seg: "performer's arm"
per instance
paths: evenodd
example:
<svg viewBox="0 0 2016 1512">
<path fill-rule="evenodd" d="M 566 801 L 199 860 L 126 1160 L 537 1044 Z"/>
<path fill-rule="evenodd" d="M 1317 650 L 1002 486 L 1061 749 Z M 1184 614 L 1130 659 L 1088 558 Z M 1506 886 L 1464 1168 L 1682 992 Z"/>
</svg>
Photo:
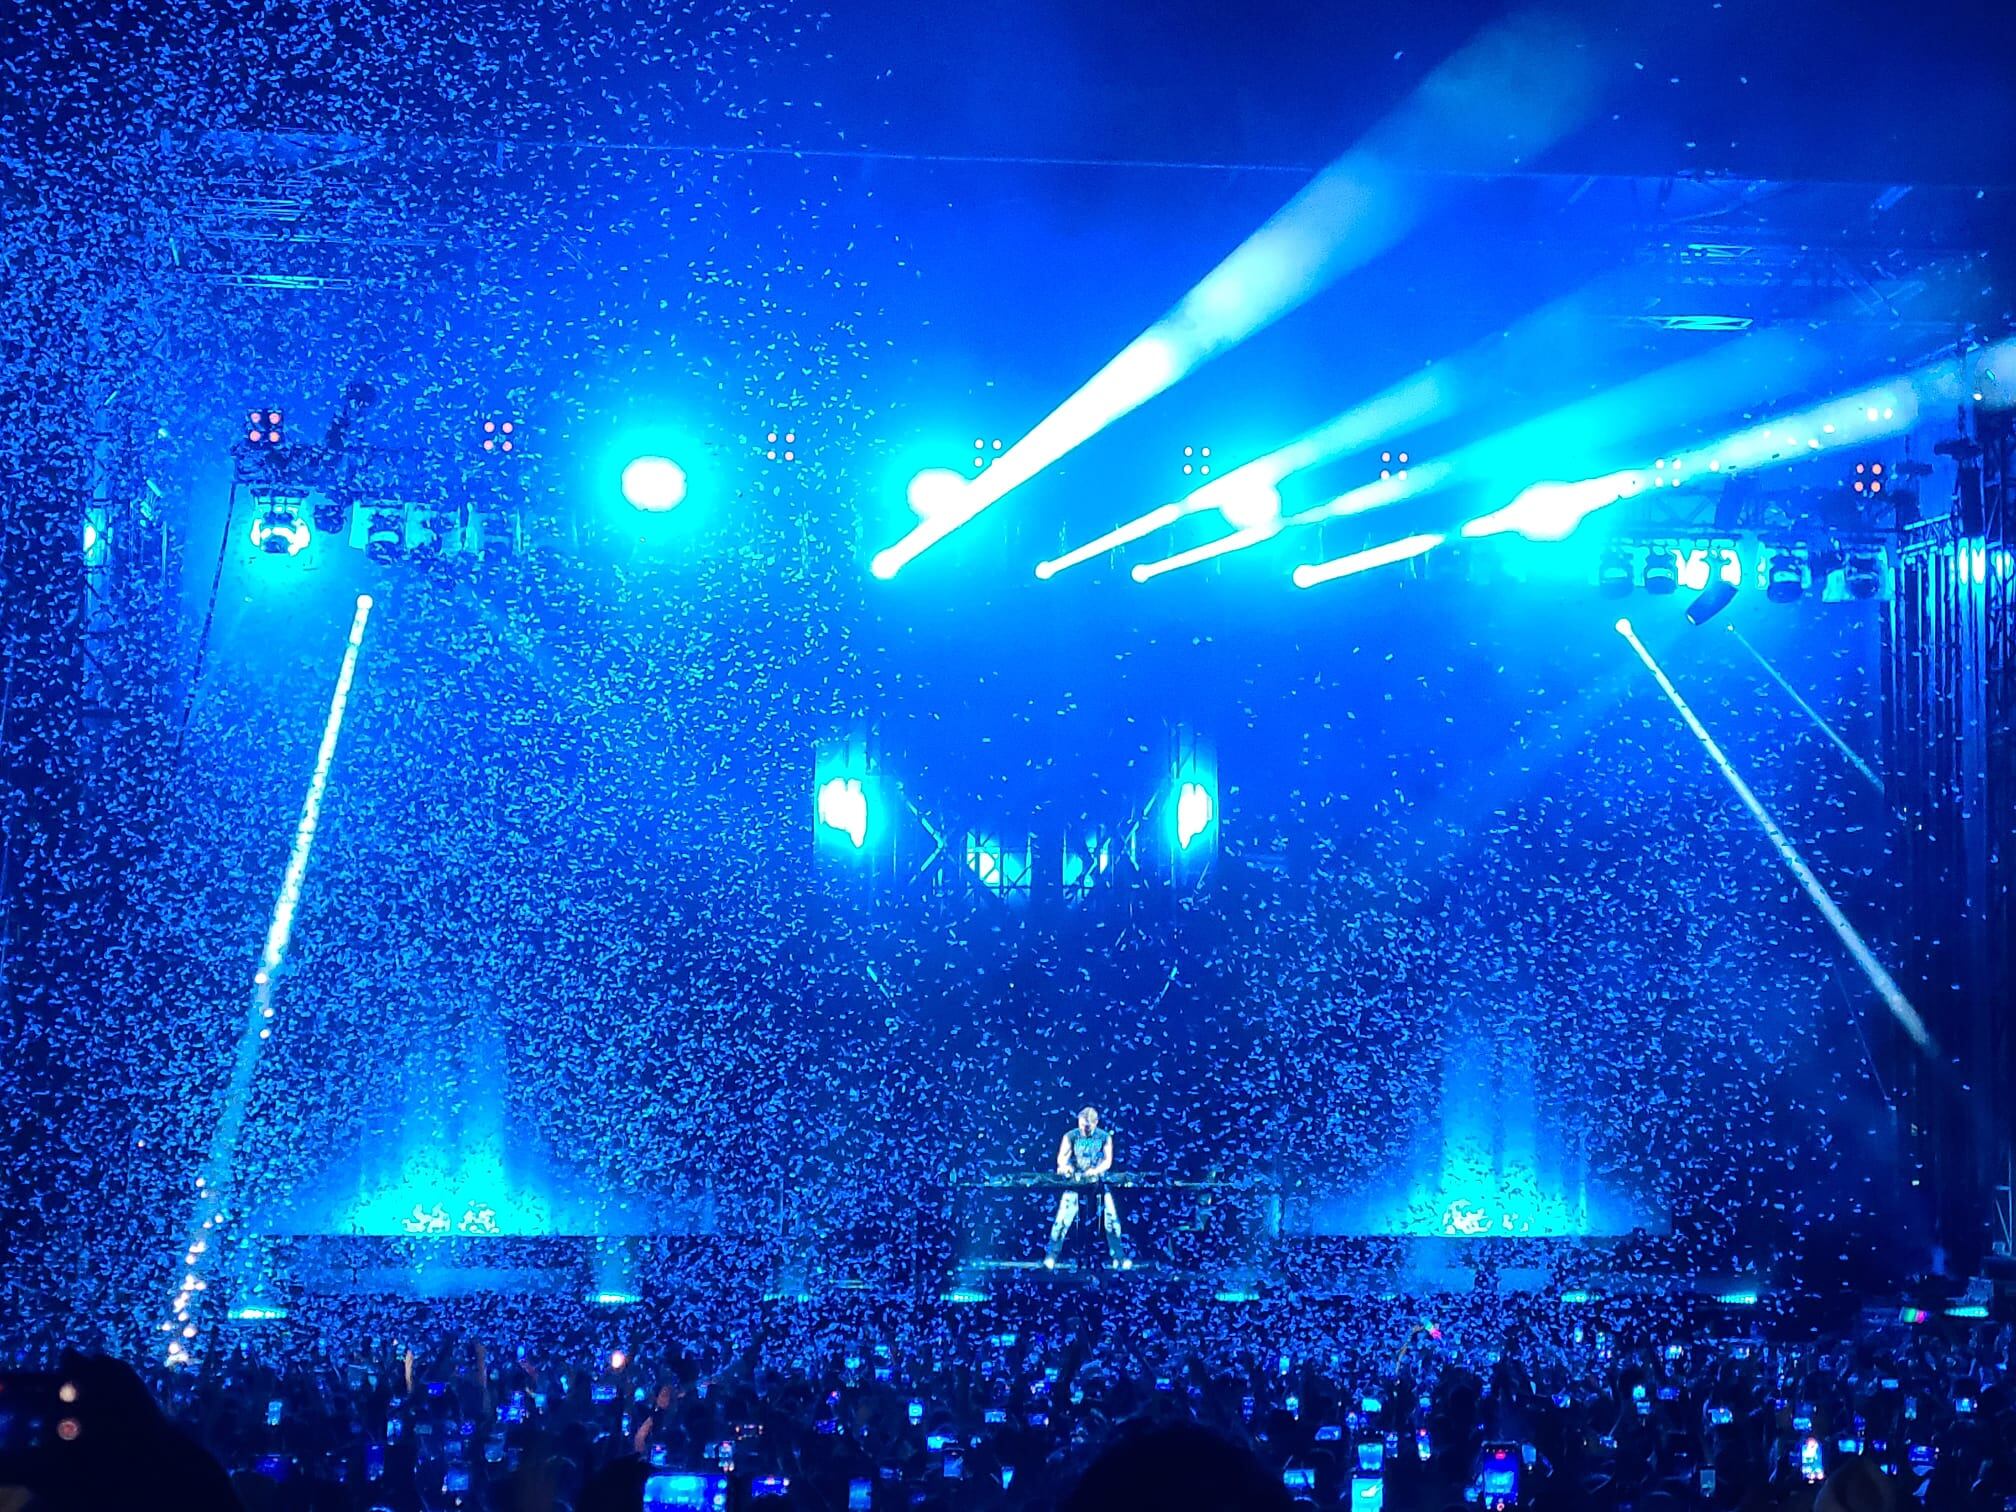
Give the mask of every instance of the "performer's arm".
<svg viewBox="0 0 2016 1512">
<path fill-rule="evenodd" d="M 1111 1168 L 1113 1164 L 1115 1143 L 1113 1136 L 1109 1133 L 1105 1143 L 1105 1150 L 1101 1160 L 1091 1173 L 1096 1176 L 1106 1174 Z"/>
<path fill-rule="evenodd" d="M 1056 1166 L 1059 1176 L 1068 1176 L 1072 1173 L 1070 1160 L 1071 1152 L 1071 1140 L 1068 1132 L 1061 1138 L 1057 1158 Z"/>
</svg>

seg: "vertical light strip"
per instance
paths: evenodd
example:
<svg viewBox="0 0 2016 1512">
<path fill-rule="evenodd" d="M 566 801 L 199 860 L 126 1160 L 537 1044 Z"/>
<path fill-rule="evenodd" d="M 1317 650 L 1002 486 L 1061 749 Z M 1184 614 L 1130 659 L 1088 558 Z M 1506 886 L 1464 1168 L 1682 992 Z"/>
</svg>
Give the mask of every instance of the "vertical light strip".
<svg viewBox="0 0 2016 1512">
<path fill-rule="evenodd" d="M 367 622 L 374 602 L 368 594 L 359 596 L 313 769 L 253 983 L 249 1014 L 239 1039 L 232 1071 L 204 1165 L 196 1177 L 195 1214 L 181 1260 L 181 1281 L 160 1331 L 171 1336 L 165 1362 L 170 1366 L 189 1364 L 197 1331 L 194 1314 L 207 1283 L 202 1274 L 205 1260 L 216 1253 L 217 1232 L 230 1217 L 232 1167 L 261 1047 L 272 1035 L 274 980 L 289 943 Z"/>
<path fill-rule="evenodd" d="M 1879 795 L 1885 791 L 1882 779 L 1845 739 L 1789 682 L 1767 658 L 1731 623 L 1725 626 L 1770 676 L 1827 737 Z"/>
<path fill-rule="evenodd" d="M 1648 668 L 1671 703 L 1714 762 L 1746 808 L 1758 822 L 1789 869 L 1847 949 L 1902 1027 L 1921 1048 L 1931 1052 L 1933 1044 L 1920 1016 L 1800 855 L 1720 748 L 1626 620 L 1620 618 L 1615 626 Z"/>
</svg>

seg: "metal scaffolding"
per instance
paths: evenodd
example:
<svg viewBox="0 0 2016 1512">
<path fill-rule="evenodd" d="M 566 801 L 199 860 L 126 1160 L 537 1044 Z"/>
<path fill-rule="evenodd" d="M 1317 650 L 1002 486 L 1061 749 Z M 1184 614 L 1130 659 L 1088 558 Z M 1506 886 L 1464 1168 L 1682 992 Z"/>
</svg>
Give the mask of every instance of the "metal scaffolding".
<svg viewBox="0 0 2016 1512">
<path fill-rule="evenodd" d="M 1923 1197 L 1938 1241 L 1956 1262 L 1971 1264 L 1985 1252 L 2016 1254 L 2008 1177 L 2016 1116 L 2016 1028 L 2004 1010 L 2010 991 L 2011 890 L 2016 881 L 2016 733 L 2016 570 L 2009 489 L 2012 449 L 2008 412 L 1976 409 L 1964 435 L 1940 448 L 1958 464 L 1952 511 L 1906 533 L 1884 635 L 1885 761 L 1898 820 L 1893 877 L 1899 894 L 1897 947 L 1903 972 L 1939 1047 L 1931 1059 L 1896 1046 L 1910 1178 Z"/>
</svg>

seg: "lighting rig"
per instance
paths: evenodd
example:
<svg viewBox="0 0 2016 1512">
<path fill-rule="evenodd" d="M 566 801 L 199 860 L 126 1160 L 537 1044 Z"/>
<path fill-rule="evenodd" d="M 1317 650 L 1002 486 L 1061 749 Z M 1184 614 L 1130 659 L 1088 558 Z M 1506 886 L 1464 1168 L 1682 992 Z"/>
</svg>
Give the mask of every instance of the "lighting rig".
<svg viewBox="0 0 2016 1512">
<path fill-rule="evenodd" d="M 298 556 L 317 535 L 344 541 L 382 566 L 407 560 L 421 566 L 515 555 L 526 538 L 530 497 L 525 469 L 528 437 L 521 421 L 490 416 L 479 423 L 473 443 L 452 459 L 419 447 L 389 447 L 358 439 L 357 424 L 378 402 L 376 390 L 362 382 L 350 384 L 320 443 L 291 440 L 279 405 L 248 406 L 243 437 L 232 447 L 234 499 L 241 488 L 252 503 L 251 542 L 270 555 Z"/>
</svg>

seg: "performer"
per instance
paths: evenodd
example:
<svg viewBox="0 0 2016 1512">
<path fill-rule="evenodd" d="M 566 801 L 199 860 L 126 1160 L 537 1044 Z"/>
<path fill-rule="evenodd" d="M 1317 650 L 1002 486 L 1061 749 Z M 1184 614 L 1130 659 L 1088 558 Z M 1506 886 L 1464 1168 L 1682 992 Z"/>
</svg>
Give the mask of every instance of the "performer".
<svg viewBox="0 0 2016 1512">
<path fill-rule="evenodd" d="M 1098 1193 L 1103 1227 L 1111 1264 L 1119 1270 L 1131 1269 L 1131 1261 L 1124 1256 L 1121 1227 L 1112 1193 L 1104 1187 L 1102 1179 L 1112 1168 L 1114 1155 L 1112 1133 L 1100 1127 L 1098 1111 L 1089 1105 L 1080 1111 L 1075 1127 L 1065 1133 L 1060 1142 L 1056 1164 L 1058 1176 L 1091 1187 Z M 1080 1191 L 1067 1189 L 1061 1196 L 1045 1250 L 1044 1267 L 1054 1270 L 1067 1234 L 1078 1218 Z"/>
</svg>

